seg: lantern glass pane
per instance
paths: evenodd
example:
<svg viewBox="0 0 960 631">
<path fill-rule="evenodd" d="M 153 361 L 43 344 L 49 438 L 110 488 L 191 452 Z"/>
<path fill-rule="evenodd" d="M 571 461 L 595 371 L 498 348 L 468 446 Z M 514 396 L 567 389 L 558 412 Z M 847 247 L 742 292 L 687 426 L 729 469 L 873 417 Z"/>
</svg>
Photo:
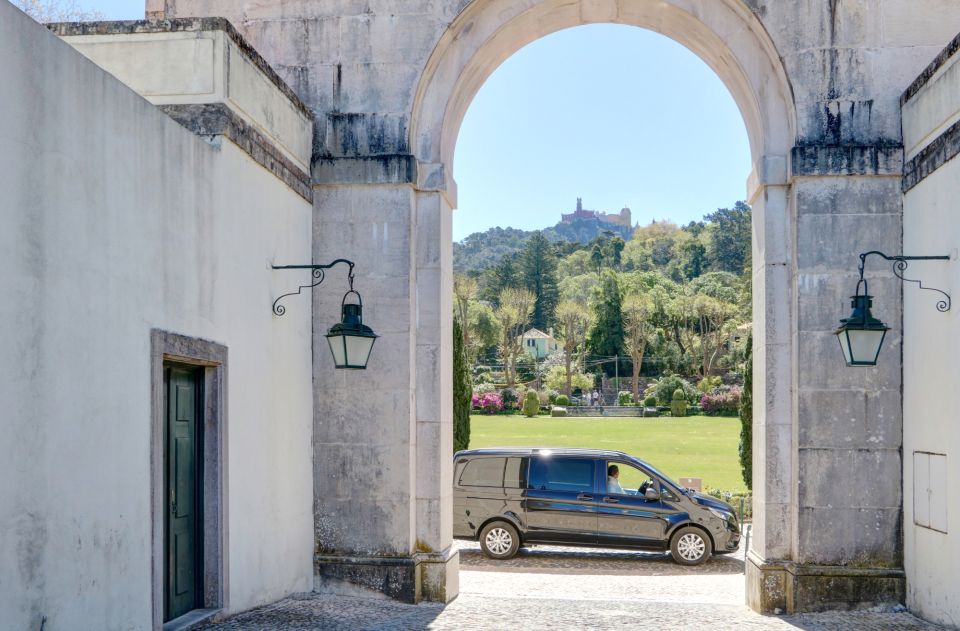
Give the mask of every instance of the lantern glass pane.
<svg viewBox="0 0 960 631">
<path fill-rule="evenodd" d="M 365 368 L 374 342 L 376 338 L 371 337 L 345 336 L 346 355 L 349 363 L 349 367 L 356 368 Z"/>
<path fill-rule="evenodd" d="M 842 328 L 836 334 L 848 366 L 875 366 L 886 334 L 886 329 L 853 329 Z"/>
<path fill-rule="evenodd" d="M 850 350 L 849 341 L 846 330 L 842 330 L 837 333 L 837 337 L 839 341 L 841 348 L 843 352 L 844 358 L 847 365 L 852 365 L 852 360 Z"/>
<path fill-rule="evenodd" d="M 334 360 L 336 367 L 342 367 L 346 365 L 347 356 L 346 353 L 346 347 L 343 334 L 327 337 L 327 338 Z"/>
<path fill-rule="evenodd" d="M 883 330 L 858 330 L 854 329 L 846 331 L 849 341 L 850 354 L 854 362 L 858 364 L 875 364 L 885 333 Z"/>
</svg>

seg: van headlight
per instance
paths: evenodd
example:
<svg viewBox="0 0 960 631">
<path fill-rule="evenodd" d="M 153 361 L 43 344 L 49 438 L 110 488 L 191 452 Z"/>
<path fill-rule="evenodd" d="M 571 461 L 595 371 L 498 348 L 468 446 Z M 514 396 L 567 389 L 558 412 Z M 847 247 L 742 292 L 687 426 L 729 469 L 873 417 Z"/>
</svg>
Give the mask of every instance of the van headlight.
<svg viewBox="0 0 960 631">
<path fill-rule="evenodd" d="M 715 516 L 722 521 L 726 522 L 732 518 L 732 513 L 726 512 L 712 507 L 708 507 L 708 510 Z"/>
</svg>

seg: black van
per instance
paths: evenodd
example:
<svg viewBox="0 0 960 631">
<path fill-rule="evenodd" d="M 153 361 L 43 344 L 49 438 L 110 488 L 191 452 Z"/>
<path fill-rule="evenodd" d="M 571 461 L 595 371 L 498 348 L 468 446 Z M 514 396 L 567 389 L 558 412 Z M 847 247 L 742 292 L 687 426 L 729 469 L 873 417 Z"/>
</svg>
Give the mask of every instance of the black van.
<svg viewBox="0 0 960 631">
<path fill-rule="evenodd" d="M 734 552 L 739 545 L 740 531 L 734 509 L 725 502 L 683 488 L 645 462 L 621 452 L 577 449 L 490 448 L 456 452 L 454 459 L 454 538 L 478 540 L 484 553 L 495 560 L 514 557 L 521 544 L 555 544 L 670 551 L 676 563 L 696 566 L 713 555 Z"/>
</svg>

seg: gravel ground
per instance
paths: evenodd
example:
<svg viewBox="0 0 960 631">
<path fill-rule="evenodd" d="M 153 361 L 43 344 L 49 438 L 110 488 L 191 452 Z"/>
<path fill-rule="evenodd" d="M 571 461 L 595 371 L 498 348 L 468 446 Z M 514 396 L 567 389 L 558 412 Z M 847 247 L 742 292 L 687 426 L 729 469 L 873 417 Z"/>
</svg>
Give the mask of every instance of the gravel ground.
<svg viewBox="0 0 960 631">
<path fill-rule="evenodd" d="M 457 542 L 461 553 L 460 596 L 449 605 L 434 604 L 408 605 L 385 599 L 303 594 L 234 617 L 205 629 L 270 631 L 277 630 L 351 630 L 484 629 L 651 629 L 704 630 L 907 631 L 935 631 L 943 628 L 922 621 L 897 607 L 866 611 L 782 616 L 760 616 L 744 606 L 743 554 L 717 557 L 699 568 L 685 568 L 672 563 L 667 555 L 659 554 L 540 546 L 524 550 L 511 561 L 494 562 L 484 558 L 476 544 Z"/>
</svg>

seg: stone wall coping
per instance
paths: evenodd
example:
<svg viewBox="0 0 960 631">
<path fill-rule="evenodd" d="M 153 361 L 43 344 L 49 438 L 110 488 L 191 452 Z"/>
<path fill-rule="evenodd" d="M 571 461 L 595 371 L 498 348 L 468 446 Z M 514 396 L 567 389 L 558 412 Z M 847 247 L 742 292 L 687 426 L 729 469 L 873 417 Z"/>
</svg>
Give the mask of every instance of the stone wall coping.
<svg viewBox="0 0 960 631">
<path fill-rule="evenodd" d="M 162 105 L 158 107 L 185 128 L 195 134 L 202 137 L 225 136 L 251 157 L 256 162 L 276 176 L 308 203 L 313 204 L 312 181 L 310 175 L 286 157 L 273 141 L 242 120 L 235 112 L 223 103 L 204 104 Z"/>
<path fill-rule="evenodd" d="M 947 44 L 947 45 L 910 85 L 901 96 L 901 107 L 917 95 L 930 80 L 960 51 L 960 33 Z"/>
<path fill-rule="evenodd" d="M 313 113 L 258 52 L 246 41 L 228 19 L 221 17 L 205 17 L 203 18 L 179 18 L 152 20 L 102 21 L 86 22 L 63 22 L 46 24 L 47 28 L 61 37 L 80 36 L 194 32 L 223 31 L 242 52 L 301 113 L 309 120 L 313 120 Z"/>
<path fill-rule="evenodd" d="M 905 569 L 896 567 L 863 567 L 847 565 L 831 565 L 800 563 L 790 560 L 767 560 L 760 557 L 754 550 L 750 550 L 745 557 L 760 570 L 785 572 L 798 576 L 841 576 L 905 578 Z"/>
<path fill-rule="evenodd" d="M 408 555 L 378 556 L 355 555 L 347 554 L 315 553 L 314 558 L 315 564 L 356 565 L 395 566 L 414 566 L 423 563 L 445 563 L 459 555 L 459 551 L 452 546 L 441 552 L 414 552 Z"/>
</svg>

